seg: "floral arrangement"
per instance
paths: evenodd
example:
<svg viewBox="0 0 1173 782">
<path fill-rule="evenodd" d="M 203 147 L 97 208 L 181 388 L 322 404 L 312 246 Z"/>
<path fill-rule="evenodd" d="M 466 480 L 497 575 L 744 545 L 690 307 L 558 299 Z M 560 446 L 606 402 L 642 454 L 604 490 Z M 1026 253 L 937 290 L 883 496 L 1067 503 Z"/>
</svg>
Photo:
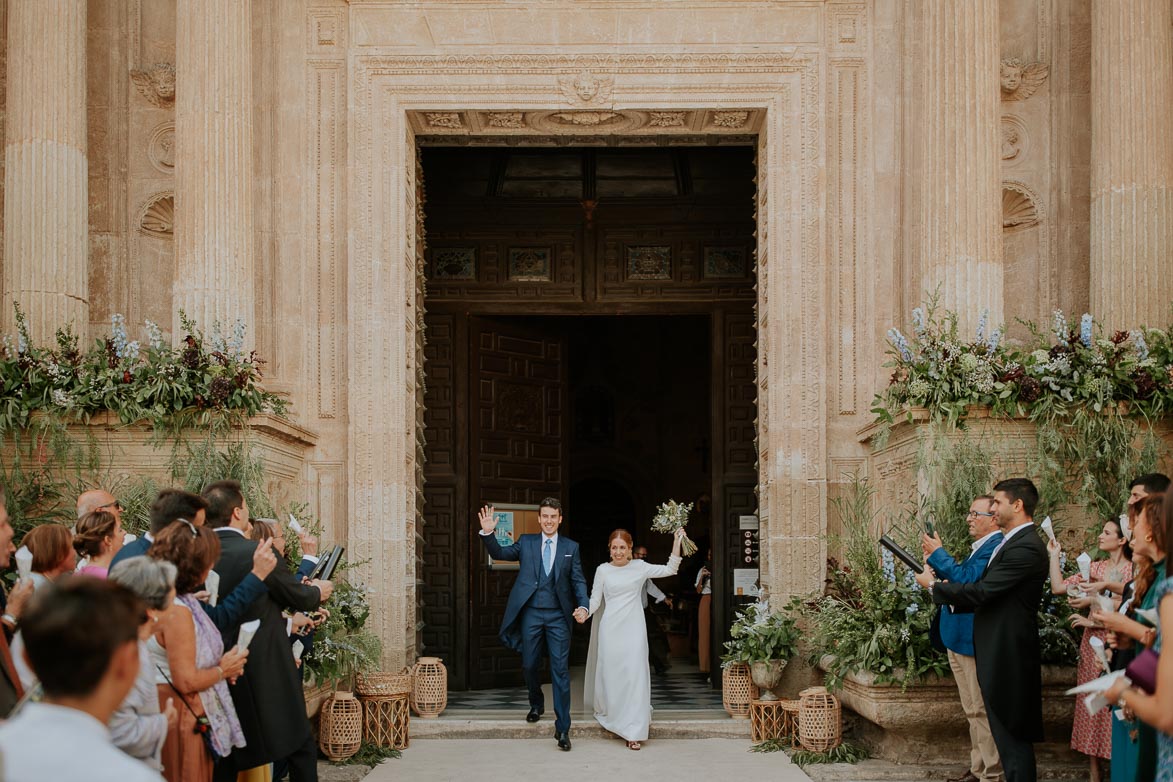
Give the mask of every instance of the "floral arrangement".
<svg viewBox="0 0 1173 782">
<path fill-rule="evenodd" d="M 112 315 L 110 334 L 83 351 L 72 328 L 58 329 L 52 348 L 32 344 L 23 313 L 16 308 L 17 334 L 5 336 L 0 344 L 0 386 L 4 400 L 0 407 L 0 434 L 25 428 L 37 412 L 84 422 L 97 412 L 111 411 L 125 424 L 147 420 L 156 429 L 178 428 L 195 424 L 205 424 L 219 416 L 250 416 L 267 411 L 283 414 L 285 401 L 261 388 L 263 361 L 253 352 L 244 352 L 245 325 L 238 320 L 230 336 L 223 335 L 217 323 L 208 338 L 181 312 L 181 323 L 186 335 L 177 347 L 166 343 L 157 324 L 146 322 L 146 344 L 130 338 L 123 315 Z"/>
<path fill-rule="evenodd" d="M 1070 413 L 1073 408 L 1085 407 L 1098 413 L 1124 402 L 1136 413 L 1150 418 L 1173 411 L 1173 329 L 1134 329 L 1105 336 L 1090 314 L 1084 314 L 1075 327 L 1061 311 L 1055 311 L 1051 330 L 1045 333 L 1032 323 L 1025 323 L 1032 337 L 1024 345 L 1005 340 L 1000 329 L 991 327 L 984 312 L 972 338 L 959 333 L 956 313 L 938 314 L 934 301 L 926 307 L 913 309 L 911 340 L 895 327 L 888 332 L 890 363 L 893 370 L 889 386 L 877 396 L 872 409 L 880 421 L 891 423 L 900 411 L 912 407 L 928 408 L 933 418 L 958 422 L 970 406 L 988 406 L 994 414 L 1040 416 Z"/>
<path fill-rule="evenodd" d="M 722 658 L 723 667 L 738 663 L 748 663 L 790 659 L 796 653 L 800 634 L 794 619 L 784 612 L 776 612 L 771 609 L 768 597 L 761 594 L 756 602 L 739 611 L 730 629 L 730 639 L 724 645 L 726 651 Z"/>
<path fill-rule="evenodd" d="M 682 504 L 676 503 L 673 499 L 659 506 L 651 525 L 651 531 L 666 533 L 674 535 L 678 529 L 684 529 L 687 525 L 693 507 L 692 503 Z M 690 556 L 696 553 L 697 549 L 696 545 L 686 535 L 681 539 L 683 556 Z"/>
<path fill-rule="evenodd" d="M 319 683 L 348 679 L 359 673 L 375 670 L 379 666 L 382 648 L 380 639 L 364 627 L 371 611 L 366 590 L 343 579 L 337 579 L 334 584 L 334 592 L 325 606 L 331 614 L 316 632 L 313 644 L 303 663 L 307 672 Z"/>
</svg>

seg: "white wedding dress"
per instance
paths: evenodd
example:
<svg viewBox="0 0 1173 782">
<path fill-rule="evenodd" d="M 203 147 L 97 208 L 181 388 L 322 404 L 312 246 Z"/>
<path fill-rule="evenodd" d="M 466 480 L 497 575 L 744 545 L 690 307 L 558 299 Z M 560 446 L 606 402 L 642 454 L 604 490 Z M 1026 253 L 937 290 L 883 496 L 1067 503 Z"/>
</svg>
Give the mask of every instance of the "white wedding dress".
<svg viewBox="0 0 1173 782">
<path fill-rule="evenodd" d="M 642 596 L 646 579 L 676 575 L 682 559 L 671 555 L 667 566 L 652 565 L 643 560 L 631 560 L 626 566 L 600 565 L 595 574 L 589 609 L 593 618 L 584 687 L 584 703 L 603 727 L 629 741 L 647 740 L 651 718 L 650 675 L 648 659 L 648 644 Z"/>
</svg>

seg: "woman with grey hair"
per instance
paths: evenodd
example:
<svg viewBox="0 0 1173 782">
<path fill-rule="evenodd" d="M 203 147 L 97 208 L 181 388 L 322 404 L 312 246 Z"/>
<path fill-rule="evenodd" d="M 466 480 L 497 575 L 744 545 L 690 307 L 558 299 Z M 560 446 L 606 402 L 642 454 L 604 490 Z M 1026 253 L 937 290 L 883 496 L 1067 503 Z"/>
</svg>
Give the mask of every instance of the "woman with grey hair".
<svg viewBox="0 0 1173 782">
<path fill-rule="evenodd" d="M 170 729 L 176 724 L 178 713 L 174 702 L 169 699 L 164 711 L 160 711 L 155 669 L 146 641 L 154 635 L 159 618 L 169 610 L 176 598 L 175 581 L 178 568 L 172 563 L 143 556 L 124 560 L 109 571 L 108 579 L 132 591 L 146 605 L 146 612 L 139 630 L 139 671 L 135 684 L 108 723 L 113 744 L 129 755 L 144 762 L 157 771 L 162 771 L 161 751 Z"/>
</svg>

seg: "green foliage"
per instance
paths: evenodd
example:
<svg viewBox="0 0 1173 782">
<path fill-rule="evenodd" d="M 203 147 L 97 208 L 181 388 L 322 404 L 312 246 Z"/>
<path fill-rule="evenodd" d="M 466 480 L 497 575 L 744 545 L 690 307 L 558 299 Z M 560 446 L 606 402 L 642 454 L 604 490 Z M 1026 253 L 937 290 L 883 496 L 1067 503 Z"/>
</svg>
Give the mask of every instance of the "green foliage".
<svg viewBox="0 0 1173 782">
<path fill-rule="evenodd" d="M 846 742 L 825 752 L 818 752 L 797 748 L 790 754 L 790 760 L 800 768 L 810 765 L 842 763 L 854 764 L 858 762 L 869 758 L 870 754 L 866 748 Z"/>
<path fill-rule="evenodd" d="M 758 753 L 771 753 L 786 750 L 790 745 L 787 740 L 780 738 L 770 738 L 751 745 L 748 751 Z"/>
<path fill-rule="evenodd" d="M 397 759 L 402 757 L 402 751 L 393 748 L 381 746 L 364 740 L 358 752 L 346 760 L 338 761 L 330 761 L 334 766 L 360 765 L 374 767 L 391 758 Z"/>
<path fill-rule="evenodd" d="M 341 578 L 335 578 L 333 595 L 325 606 L 330 612 L 330 616 L 316 632 L 313 645 L 303 661 L 307 673 L 317 682 L 348 680 L 356 674 L 378 669 L 382 652 L 381 640 L 365 628 L 370 609 L 365 590 Z"/>
<path fill-rule="evenodd" d="M 195 442 L 184 440 L 176 443 L 173 451 L 171 470 L 173 480 L 190 492 L 199 493 L 211 482 L 231 479 L 239 482 L 251 516 L 256 517 L 272 518 L 275 510 L 265 490 L 263 461 L 253 453 L 248 442 L 243 440 L 228 441 L 222 447 L 218 446 L 219 438 L 209 429 L 204 437 Z"/>
<path fill-rule="evenodd" d="M 731 639 L 725 643 L 726 652 L 722 657 L 724 667 L 739 662 L 748 663 L 775 660 L 789 660 L 796 653 L 800 634 L 793 618 L 783 611 L 775 612 L 771 610 L 768 598 L 761 598 L 739 612 L 730 629 Z"/>
<path fill-rule="evenodd" d="M 1065 598 L 1051 594 L 1048 582 L 1044 587 L 1038 618 L 1040 643 L 1040 659 L 1044 664 L 1065 665 L 1074 665 L 1078 664 L 1079 643 L 1078 638 L 1070 624 L 1070 618 L 1073 613 Z"/>
<path fill-rule="evenodd" d="M 850 485 L 848 494 L 834 501 L 844 532 L 840 541 L 845 561 L 842 565 L 833 560 L 829 560 L 827 589 L 824 595 L 806 603 L 806 611 L 812 623 L 812 664 L 826 654 L 832 657 L 827 673 L 827 687 L 837 689 L 849 673 L 867 671 L 874 673 L 878 682 L 898 682 L 904 687 L 928 675 L 943 675 L 950 669 L 944 654 L 933 648 L 929 636 L 932 605 L 906 569 L 899 576 L 891 569 L 886 569 L 879 553 L 872 501 L 873 490 L 857 479 Z M 906 531 L 900 534 L 906 541 L 912 534 Z"/>
</svg>

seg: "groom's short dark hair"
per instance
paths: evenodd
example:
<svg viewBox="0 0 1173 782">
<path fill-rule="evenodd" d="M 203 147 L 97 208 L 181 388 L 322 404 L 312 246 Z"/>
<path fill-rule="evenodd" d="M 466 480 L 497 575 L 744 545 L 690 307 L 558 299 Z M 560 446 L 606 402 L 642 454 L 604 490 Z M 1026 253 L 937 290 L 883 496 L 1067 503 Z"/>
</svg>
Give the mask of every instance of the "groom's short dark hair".
<svg viewBox="0 0 1173 782">
<path fill-rule="evenodd" d="M 546 497 L 539 502 L 539 513 L 542 508 L 550 508 L 562 513 L 562 505 L 558 499 L 551 497 Z"/>
</svg>

